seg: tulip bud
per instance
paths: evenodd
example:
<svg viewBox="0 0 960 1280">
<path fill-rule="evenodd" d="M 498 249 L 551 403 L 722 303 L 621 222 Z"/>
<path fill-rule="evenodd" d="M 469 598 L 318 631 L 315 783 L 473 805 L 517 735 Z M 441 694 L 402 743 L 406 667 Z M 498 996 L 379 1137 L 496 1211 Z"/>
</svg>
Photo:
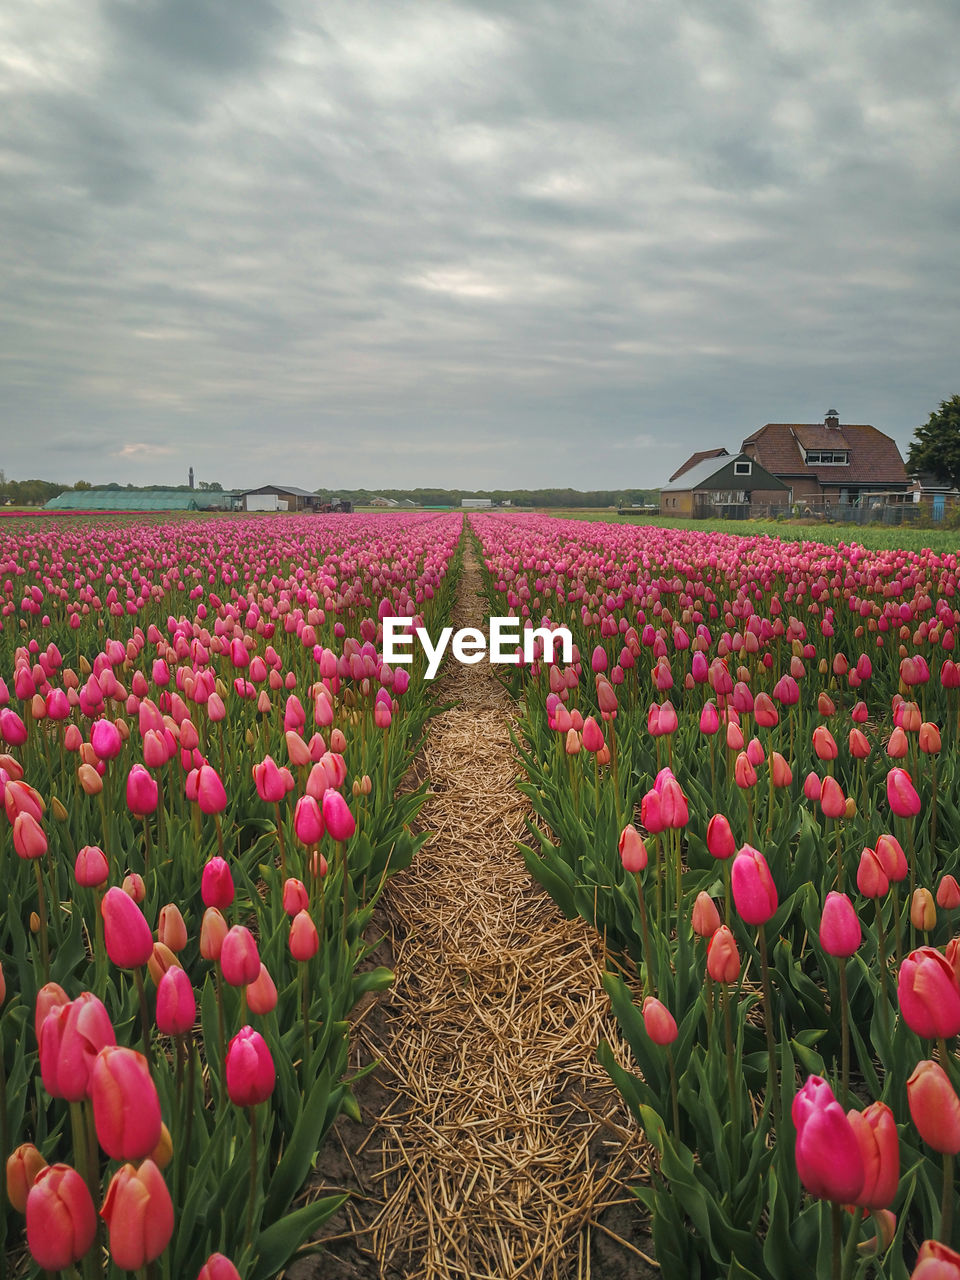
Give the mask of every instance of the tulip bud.
<svg viewBox="0 0 960 1280">
<path fill-rule="evenodd" d="M 123 891 L 138 905 L 144 901 L 146 896 L 146 887 L 142 876 L 138 873 L 130 873 L 125 876 L 121 886 Z"/>
<path fill-rule="evenodd" d="M 224 939 L 228 931 L 228 925 L 220 910 L 215 907 L 208 907 L 203 915 L 201 927 L 200 950 L 202 957 L 207 960 L 217 962 L 220 958 Z"/>
<path fill-rule="evenodd" d="M 655 997 L 647 996 L 643 1002 L 642 1011 L 643 1020 L 647 1033 L 654 1042 L 661 1046 L 667 1046 L 676 1040 L 678 1033 L 677 1025 L 673 1016 L 665 1006 Z"/>
<path fill-rule="evenodd" d="M 198 1275 L 197 1280 L 241 1280 L 240 1274 L 232 1262 L 221 1253 L 213 1253 L 207 1260 Z"/>
<path fill-rule="evenodd" d="M 904 852 L 898 840 L 892 834 L 883 834 L 878 839 L 876 845 L 876 854 L 882 865 L 885 873 L 891 882 L 900 882 L 908 876 L 908 866 Z"/>
<path fill-rule="evenodd" d="M 920 1036 L 929 1039 L 949 1038 L 960 1031 L 960 983 L 950 963 L 944 955 L 932 947 L 922 947 L 909 954 L 901 963 L 898 981 L 898 998 L 902 1015 L 910 1028 Z"/>
<path fill-rule="evenodd" d="M 121 888 L 113 887 L 108 889 L 101 903 L 101 912 L 104 922 L 104 939 L 107 952 L 112 962 L 121 968 L 132 969 L 146 965 L 153 951 L 153 938 L 150 928 L 136 903 Z"/>
<path fill-rule="evenodd" d="M 913 1121 L 923 1140 L 937 1152 L 956 1155 L 960 1150 L 960 1102 L 946 1073 L 939 1063 L 929 1060 L 919 1062 L 907 1082 L 908 1104 Z"/>
<path fill-rule="evenodd" d="M 78 852 L 75 864 L 75 880 L 80 887 L 98 888 L 106 884 L 109 874 L 109 869 L 106 857 L 102 850 L 96 846 L 84 846 Z"/>
<path fill-rule="evenodd" d="M 45 1090 L 53 1097 L 60 1097 L 72 1102 L 82 1100 L 88 1095 L 90 1077 L 99 1052 L 105 1047 L 113 1046 L 117 1040 L 105 1005 L 94 995 L 87 990 L 71 1001 L 52 1003 L 55 992 L 49 992 L 43 1003 L 48 1010 L 39 1027 L 38 1040 L 41 1074 Z M 39 1017 L 42 999 L 38 995 L 37 1011 Z"/>
<path fill-rule="evenodd" d="M 307 910 L 300 910 L 291 922 L 289 938 L 289 946 L 292 957 L 300 962 L 307 961 L 315 955 L 319 947 L 319 934 Z"/>
<path fill-rule="evenodd" d="M 180 968 L 175 966 L 168 969 L 162 976 L 157 988 L 156 1020 L 158 1028 L 164 1035 L 177 1036 L 186 1034 L 193 1026 L 196 1016 L 196 1002 L 194 990 L 187 974 Z"/>
<path fill-rule="evenodd" d="M 940 754 L 941 746 L 941 734 L 937 725 L 930 722 L 922 722 L 919 730 L 918 743 L 920 751 L 930 755 Z"/>
<path fill-rule="evenodd" d="M 770 780 L 773 787 L 783 789 L 791 786 L 793 779 L 792 770 L 783 755 L 776 751 L 772 751 L 770 757 Z"/>
<path fill-rule="evenodd" d="M 94 1121 L 100 1145 L 109 1156 L 118 1160 L 137 1160 L 148 1157 L 161 1136 L 161 1117 L 159 1097 L 145 1057 L 137 1051 L 121 1046 L 112 1045 L 102 1049 L 95 1060 L 90 1075 L 89 1093 L 93 1104 Z"/>
<path fill-rule="evenodd" d="M 759 851 L 745 844 L 734 859 L 731 872 L 732 893 L 737 911 L 746 924 L 759 925 L 770 919 L 777 909 L 778 903 L 777 890 L 765 858 Z"/>
<path fill-rule="evenodd" d="M 820 778 L 815 772 L 811 771 L 808 774 L 804 782 L 803 791 L 806 798 L 812 802 L 818 802 L 820 798 L 822 789 L 822 783 Z"/>
<path fill-rule="evenodd" d="M 648 856 L 646 846 L 633 824 L 628 824 L 621 833 L 618 847 L 624 870 L 632 874 L 636 874 L 644 870 L 648 862 Z"/>
<path fill-rule="evenodd" d="M 903 818 L 912 817 L 918 814 L 921 806 L 919 798 L 908 772 L 900 768 L 893 768 L 888 772 L 887 781 L 887 798 L 891 808 L 896 815 Z"/>
<path fill-rule="evenodd" d="M 265 1100 L 272 1094 L 275 1083 L 275 1069 L 272 1057 L 263 1037 L 249 1026 L 244 1026 L 231 1041 L 227 1050 L 225 1074 L 228 1094 L 236 1106 L 254 1106 Z"/>
<path fill-rule="evenodd" d="M 260 959 L 255 939 L 246 927 L 237 925 L 229 929 L 223 941 L 220 953 L 220 964 L 224 980 L 232 986 L 245 986 L 255 981 L 259 975 Z"/>
<path fill-rule="evenodd" d="M 161 1123 L 161 1135 L 154 1149 L 149 1158 L 162 1170 L 168 1167 L 173 1157 L 173 1146 L 172 1137 L 166 1125 Z"/>
<path fill-rule="evenodd" d="M 845 816 L 846 799 L 838 782 L 832 776 L 828 775 L 821 782 L 820 803 L 823 814 L 826 818 L 838 819 Z"/>
<path fill-rule="evenodd" d="M 960 906 L 960 886 L 954 876 L 946 873 L 942 878 L 938 887 L 936 898 L 937 905 L 946 910 L 953 910 Z"/>
<path fill-rule="evenodd" d="M 733 857 L 736 853 L 736 843 L 729 822 L 723 814 L 717 814 L 710 819 L 707 828 L 706 839 L 708 850 L 715 859 L 727 859 Z"/>
<path fill-rule="evenodd" d="M 886 1208 L 896 1196 L 899 1180 L 899 1147 L 897 1130 L 892 1110 L 881 1102 L 873 1102 L 862 1112 L 851 1110 L 846 1113 L 860 1148 L 865 1174 L 865 1182 L 855 1202 L 859 1206 L 875 1211 Z"/>
<path fill-rule="evenodd" d="M 936 926 L 936 910 L 933 897 L 929 890 L 923 886 L 915 890 L 911 900 L 910 919 L 914 928 L 922 932 L 928 932 Z"/>
<path fill-rule="evenodd" d="M 167 903 L 160 911 L 158 926 L 158 940 L 175 952 L 182 951 L 187 945 L 188 937 L 185 923 L 182 914 L 177 906 L 172 903 Z"/>
<path fill-rule="evenodd" d="M 233 903 L 235 895 L 235 887 L 228 863 L 222 857 L 216 856 L 206 861 L 201 876 L 201 895 L 205 906 L 224 910 Z"/>
<path fill-rule="evenodd" d="M 159 1258 L 169 1243 L 173 1233 L 174 1217 L 172 1201 L 162 1174 L 152 1159 L 145 1159 L 138 1169 L 129 1163 L 123 1165 L 111 1180 L 101 1212 L 109 1231 L 109 1248 L 113 1263 L 119 1268 L 134 1271 Z"/>
<path fill-rule="evenodd" d="M 298 912 L 308 909 L 309 897 L 305 885 L 297 878 L 288 878 L 284 883 L 282 900 L 284 913 L 291 917 L 297 916 Z"/>
<path fill-rule="evenodd" d="M 96 1235 L 96 1212 L 91 1195 L 84 1180 L 75 1170 L 64 1164 L 57 1164 L 40 1169 L 27 1195 L 26 1206 L 27 1243 L 34 1261 L 41 1267 L 51 1271 L 60 1271 L 79 1261 L 91 1247 Z"/>
<path fill-rule="evenodd" d="M 847 958 L 853 955 L 859 947 L 862 939 L 861 927 L 850 899 L 844 894 L 832 891 L 827 895 L 822 914 L 819 937 L 821 945 L 828 954 L 836 958 Z"/>
<path fill-rule="evenodd" d="M 960 1280 L 960 1253 L 937 1241 L 925 1240 L 918 1251 L 915 1268 L 911 1273 L 910 1280 Z"/>
<path fill-rule="evenodd" d="M 725 983 L 736 982 L 740 973 L 740 957 L 732 931 L 725 925 L 720 925 L 709 940 L 707 954 L 707 972 L 714 981 Z"/>
<path fill-rule="evenodd" d="M 246 994 L 247 1006 L 251 1013 L 262 1015 L 271 1011 L 277 1004 L 277 992 L 276 987 L 265 965 L 261 962 L 259 974 L 256 980 L 246 986 Z"/>
<path fill-rule="evenodd" d="M 323 795 L 322 806 L 323 818 L 331 838 L 335 841 L 342 842 L 350 839 L 354 833 L 356 826 L 355 821 L 343 797 L 339 792 L 329 788 Z"/>
<path fill-rule="evenodd" d="M 697 896 L 694 905 L 691 918 L 693 931 L 699 936 L 705 938 L 710 938 L 720 926 L 720 917 L 715 903 L 708 893 L 701 891 Z"/>
<path fill-rule="evenodd" d="M 865 847 L 862 852 L 857 874 L 857 886 L 861 894 L 867 897 L 876 899 L 885 896 L 889 889 L 889 880 L 877 855 L 871 848 Z"/>
<path fill-rule="evenodd" d="M 792 1117 L 796 1133 L 795 1161 L 801 1182 L 814 1196 L 842 1204 L 855 1203 L 864 1187 L 865 1174 L 860 1147 L 852 1125 L 835 1098 L 829 1084 L 820 1077 L 811 1076 L 793 1099 Z"/>
<path fill-rule="evenodd" d="M 8 1199 L 15 1210 L 21 1214 L 25 1214 L 28 1194 L 38 1175 L 48 1164 L 38 1149 L 31 1143 L 22 1143 L 8 1158 L 6 1164 L 6 1183 Z"/>
</svg>

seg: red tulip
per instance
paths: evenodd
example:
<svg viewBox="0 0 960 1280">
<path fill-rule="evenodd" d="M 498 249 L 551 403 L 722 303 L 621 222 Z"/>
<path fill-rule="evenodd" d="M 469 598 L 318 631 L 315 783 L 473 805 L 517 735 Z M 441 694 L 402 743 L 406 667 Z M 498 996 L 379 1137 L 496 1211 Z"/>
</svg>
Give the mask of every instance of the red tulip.
<svg viewBox="0 0 960 1280">
<path fill-rule="evenodd" d="M 960 1254 L 940 1242 L 929 1240 L 925 1240 L 918 1251 L 915 1267 L 910 1276 L 910 1280 L 960 1280 Z"/>
<path fill-rule="evenodd" d="M 121 889 L 114 886 L 108 889 L 101 903 L 101 912 L 104 922 L 104 939 L 107 952 L 112 962 L 121 968 L 132 969 L 145 965 L 153 952 L 153 939 L 151 930 L 137 904 Z"/>
<path fill-rule="evenodd" d="M 888 1207 L 897 1193 L 899 1178 L 899 1147 L 897 1129 L 892 1111 L 883 1102 L 874 1102 L 862 1112 L 848 1111 L 847 1116 L 859 1145 L 865 1173 L 864 1185 L 854 1203 L 867 1209 L 878 1210 Z"/>
<path fill-rule="evenodd" d="M 813 745 L 815 753 L 820 760 L 832 760 L 837 758 L 838 752 L 837 744 L 830 731 L 825 725 L 818 725 L 813 731 Z"/>
<path fill-rule="evenodd" d="M 859 947 L 862 939 L 861 927 L 850 899 L 844 893 L 830 892 L 827 896 L 822 914 L 819 937 L 821 945 L 827 953 L 836 958 L 847 958 L 853 955 Z"/>
<path fill-rule="evenodd" d="M 193 987 L 187 974 L 180 968 L 175 966 L 168 969 L 162 976 L 157 988 L 156 1020 L 158 1028 L 163 1034 L 173 1036 L 183 1035 L 192 1028 L 196 1017 L 196 1001 Z"/>
<path fill-rule="evenodd" d="M 876 845 L 876 855 L 881 864 L 886 875 L 891 882 L 899 882 L 907 877 L 909 869 L 904 852 L 899 842 L 893 835 L 883 834 L 878 839 Z"/>
<path fill-rule="evenodd" d="M 707 828 L 706 839 L 708 850 L 715 859 L 727 859 L 733 857 L 737 851 L 735 840 L 729 822 L 723 814 L 717 814 L 710 819 Z"/>
<path fill-rule="evenodd" d="M 82 1177 L 72 1168 L 64 1164 L 56 1164 L 40 1170 L 26 1198 L 26 1225 L 28 1246 L 35 1263 L 50 1271 L 60 1271 L 79 1261 L 93 1245 L 96 1234 L 96 1212 L 90 1192 Z"/>
<path fill-rule="evenodd" d="M 237 925 L 229 929 L 223 940 L 219 958 L 224 980 L 234 987 L 245 986 L 255 981 L 259 975 L 260 965 L 260 958 L 255 939 L 246 927 Z"/>
<path fill-rule="evenodd" d="M 840 786 L 836 779 L 828 775 L 821 781 L 820 804 L 825 817 L 829 818 L 838 819 L 845 815 L 846 799 Z"/>
<path fill-rule="evenodd" d="M 265 1100 L 272 1094 L 275 1083 L 275 1070 L 272 1057 L 263 1037 L 246 1025 L 230 1042 L 226 1058 L 226 1080 L 228 1093 L 232 1101 L 238 1106 L 253 1106 Z"/>
<path fill-rule="evenodd" d="M 225 811 L 227 803 L 226 793 L 221 780 L 216 771 L 210 765 L 203 765 L 199 768 L 196 783 L 196 800 L 203 813 L 211 815 Z"/>
<path fill-rule="evenodd" d="M 709 940 L 707 954 L 707 972 L 714 981 L 725 983 L 737 982 L 740 972 L 740 958 L 733 932 L 725 925 L 721 925 Z"/>
<path fill-rule="evenodd" d="M 768 866 L 762 854 L 750 845 L 744 845 L 733 861 L 731 875 L 733 898 L 737 910 L 744 922 L 753 925 L 763 924 L 773 916 L 778 906 L 777 890 Z"/>
<path fill-rule="evenodd" d="M 792 1107 L 792 1117 L 796 1132 L 795 1160 L 801 1182 L 814 1196 L 843 1204 L 856 1203 L 864 1187 L 865 1171 L 859 1143 L 851 1123 L 836 1100 L 828 1083 L 820 1077 L 811 1076 L 796 1095 Z"/>
<path fill-rule="evenodd" d="M 107 860 L 102 850 L 96 846 L 84 846 L 78 852 L 75 864 L 75 880 L 80 887 L 98 888 L 106 883 L 109 875 L 109 868 Z"/>
<path fill-rule="evenodd" d="M 261 961 L 260 969 L 257 979 L 246 987 L 246 995 L 247 1005 L 251 1013 L 262 1015 L 267 1013 L 276 1007 L 278 997 L 276 987 L 265 966 Z"/>
<path fill-rule="evenodd" d="M 224 910 L 233 903 L 235 895 L 235 887 L 228 863 L 222 857 L 216 856 L 208 860 L 203 868 L 201 878 L 201 895 L 205 906 Z"/>
<path fill-rule="evenodd" d="M 286 793 L 285 783 L 278 767 L 270 755 L 267 755 L 262 762 L 253 765 L 252 770 L 253 776 L 260 799 L 267 803 L 277 803 L 283 799 Z"/>
<path fill-rule="evenodd" d="M 734 772 L 734 780 L 737 786 L 743 789 L 749 789 L 757 784 L 757 773 L 746 752 L 742 750 L 736 758 Z"/>
<path fill-rule="evenodd" d="M 38 1036 L 41 1075 L 45 1089 L 52 1097 L 62 1097 L 69 1101 L 80 1101 L 88 1095 L 91 1072 L 101 1048 L 116 1045 L 116 1035 L 105 1006 L 92 992 L 83 992 L 74 1000 L 52 1006 L 44 1018 Z"/>
<path fill-rule="evenodd" d="M 960 1150 L 960 1100 L 943 1068 L 936 1061 L 926 1060 L 918 1063 L 907 1082 L 908 1105 L 915 1125 L 923 1140 L 935 1150 L 941 1153 L 956 1155 Z"/>
<path fill-rule="evenodd" d="M 642 1015 L 647 1033 L 654 1042 L 661 1046 L 667 1046 L 676 1040 L 678 1033 L 677 1025 L 673 1016 L 669 1011 L 656 997 L 647 996 L 643 1002 Z"/>
<path fill-rule="evenodd" d="M 932 947 L 921 947 L 906 957 L 900 967 L 898 983 L 898 997 L 902 1015 L 912 1030 L 922 1037 L 930 1039 L 948 1038 L 960 1032 L 960 983 L 946 957 Z"/>
<path fill-rule="evenodd" d="M 323 838 L 325 827 L 321 806 L 313 796 L 307 794 L 297 800 L 294 813 L 294 828 L 297 839 L 306 846 L 316 844 Z"/>
<path fill-rule="evenodd" d="M 648 863 L 648 855 L 645 843 L 633 825 L 629 823 L 621 833 L 618 846 L 621 859 L 624 870 L 635 875 L 645 869 Z"/>
<path fill-rule="evenodd" d="M 714 901 L 706 891 L 701 891 L 697 896 L 693 909 L 691 920 L 693 930 L 699 937 L 710 938 L 720 926 L 721 922 L 718 910 Z"/>
<path fill-rule="evenodd" d="M 126 785 L 126 797 L 127 805 L 133 815 L 142 818 L 154 812 L 157 808 L 159 792 L 158 785 L 143 765 L 134 764 L 128 775 Z"/>
<path fill-rule="evenodd" d="M 282 896 L 283 910 L 290 917 L 296 916 L 298 912 L 307 909 L 309 904 L 309 897 L 305 885 L 297 878 L 288 878 L 284 883 Z"/>
<path fill-rule="evenodd" d="M 889 879 L 875 851 L 866 846 L 862 852 L 857 874 L 857 885 L 860 892 L 866 897 L 875 899 L 885 896 L 889 889 Z"/>
<path fill-rule="evenodd" d="M 960 907 L 960 886 L 954 876 L 950 874 L 944 874 L 937 889 L 936 902 L 942 909 L 951 910 Z"/>
<path fill-rule="evenodd" d="M 792 785 L 793 777 L 791 768 L 781 753 L 773 751 L 770 756 L 770 776 L 771 784 L 776 788 L 786 788 Z"/>
<path fill-rule="evenodd" d="M 888 772 L 887 781 L 887 798 L 891 808 L 896 815 L 903 818 L 915 816 L 920 812 L 920 800 L 908 772 L 899 768 L 893 768 Z"/>
<path fill-rule="evenodd" d="M 342 842 L 350 839 L 356 828 L 355 821 L 342 795 L 337 790 L 329 789 L 323 794 L 322 805 L 322 813 L 327 830 L 334 841 Z"/>
<path fill-rule="evenodd" d="M 101 1049 L 90 1072 L 90 1090 L 97 1136 L 101 1146 L 108 1155 L 117 1160 L 138 1160 L 150 1155 L 161 1136 L 161 1115 L 159 1098 L 145 1056 L 131 1049 L 114 1045 Z"/>
<path fill-rule="evenodd" d="M 138 1169 L 129 1163 L 124 1164 L 112 1177 L 100 1214 L 108 1226 L 110 1254 L 115 1265 L 122 1269 L 134 1271 L 159 1258 L 173 1237 L 174 1213 L 171 1197 L 162 1174 L 152 1159 L 145 1159 Z"/>
<path fill-rule="evenodd" d="M 13 825 L 13 842 L 16 853 L 21 859 L 34 859 L 42 857 L 47 851 L 48 846 L 46 836 L 40 823 L 30 812 L 19 812 L 14 820 Z"/>
<path fill-rule="evenodd" d="M 319 947 L 319 937 L 317 929 L 307 910 L 300 910 L 291 922 L 289 938 L 289 946 L 292 957 L 300 962 L 307 961 L 315 955 Z"/>
<path fill-rule="evenodd" d="M 207 1260 L 198 1275 L 197 1280 L 241 1280 L 240 1274 L 232 1262 L 221 1253 L 213 1253 Z"/>
</svg>

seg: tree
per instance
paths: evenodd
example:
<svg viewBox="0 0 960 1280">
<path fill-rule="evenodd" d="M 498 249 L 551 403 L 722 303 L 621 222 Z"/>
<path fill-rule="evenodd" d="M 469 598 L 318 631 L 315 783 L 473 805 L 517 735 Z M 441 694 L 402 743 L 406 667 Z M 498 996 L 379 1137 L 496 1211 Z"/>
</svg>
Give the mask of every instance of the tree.
<svg viewBox="0 0 960 1280">
<path fill-rule="evenodd" d="M 909 448 L 907 460 L 907 471 L 914 476 L 921 472 L 929 472 L 942 482 L 949 482 L 960 489 L 960 395 L 954 395 L 951 399 L 941 402 L 939 410 L 931 414 L 927 423 L 917 428 Z"/>
</svg>

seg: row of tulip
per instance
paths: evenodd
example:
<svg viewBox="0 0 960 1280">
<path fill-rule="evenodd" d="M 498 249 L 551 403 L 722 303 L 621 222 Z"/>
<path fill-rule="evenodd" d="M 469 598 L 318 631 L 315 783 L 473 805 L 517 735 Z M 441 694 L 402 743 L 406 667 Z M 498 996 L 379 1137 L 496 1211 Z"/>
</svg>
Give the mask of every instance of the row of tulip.
<svg viewBox="0 0 960 1280">
<path fill-rule="evenodd" d="M 348 1015 L 359 997 L 392 981 L 387 969 L 362 966 L 374 905 L 388 875 L 412 859 L 420 840 L 411 826 L 425 793 L 399 787 L 434 706 L 419 666 L 392 671 L 378 652 L 382 616 L 398 613 L 434 629 L 445 622 L 454 586 L 460 519 L 429 517 L 64 522 L 8 526 L 0 568 L 4 602 L 0 611 L 0 859 L 8 894 L 0 928 L 4 997 L 0 1013 L 0 1154 L 8 1169 L 0 1225 L 4 1274 L 159 1275 L 262 1280 L 277 1274 L 343 1201 L 335 1194 L 298 1202 L 328 1130 L 341 1109 L 357 1115 L 348 1077 Z"/>
<path fill-rule="evenodd" d="M 515 613 L 546 632 L 563 623 L 575 633 L 574 662 L 520 664 L 510 681 L 522 700 L 524 789 L 550 834 L 533 826 L 525 862 L 569 916 L 579 913 L 599 930 L 608 956 L 607 993 L 639 1071 L 625 1070 L 606 1044 L 600 1058 L 640 1118 L 656 1155 L 652 1179 L 637 1195 L 652 1213 L 654 1241 L 665 1274 L 784 1279 L 805 1276 L 960 1277 L 952 1160 L 960 1145 L 960 1067 L 953 1047 L 960 1030 L 960 944 L 953 942 L 960 899 L 960 776 L 954 755 L 960 673 L 951 656 L 958 626 L 956 557 L 735 539 L 711 534 L 482 517 L 470 518 L 483 555 L 491 614 Z"/>
</svg>

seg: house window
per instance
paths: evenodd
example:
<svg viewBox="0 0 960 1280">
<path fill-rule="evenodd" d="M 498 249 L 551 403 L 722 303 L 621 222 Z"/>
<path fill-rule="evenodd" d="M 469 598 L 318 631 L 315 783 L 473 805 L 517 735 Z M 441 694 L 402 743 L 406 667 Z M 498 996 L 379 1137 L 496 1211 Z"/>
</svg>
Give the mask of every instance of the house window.
<svg viewBox="0 0 960 1280">
<path fill-rule="evenodd" d="M 806 450 L 805 460 L 808 465 L 849 465 L 849 452 L 832 450 Z"/>
<path fill-rule="evenodd" d="M 734 474 L 740 476 L 747 476 L 751 474 L 752 470 L 752 463 L 748 460 L 741 460 L 734 463 Z"/>
</svg>

